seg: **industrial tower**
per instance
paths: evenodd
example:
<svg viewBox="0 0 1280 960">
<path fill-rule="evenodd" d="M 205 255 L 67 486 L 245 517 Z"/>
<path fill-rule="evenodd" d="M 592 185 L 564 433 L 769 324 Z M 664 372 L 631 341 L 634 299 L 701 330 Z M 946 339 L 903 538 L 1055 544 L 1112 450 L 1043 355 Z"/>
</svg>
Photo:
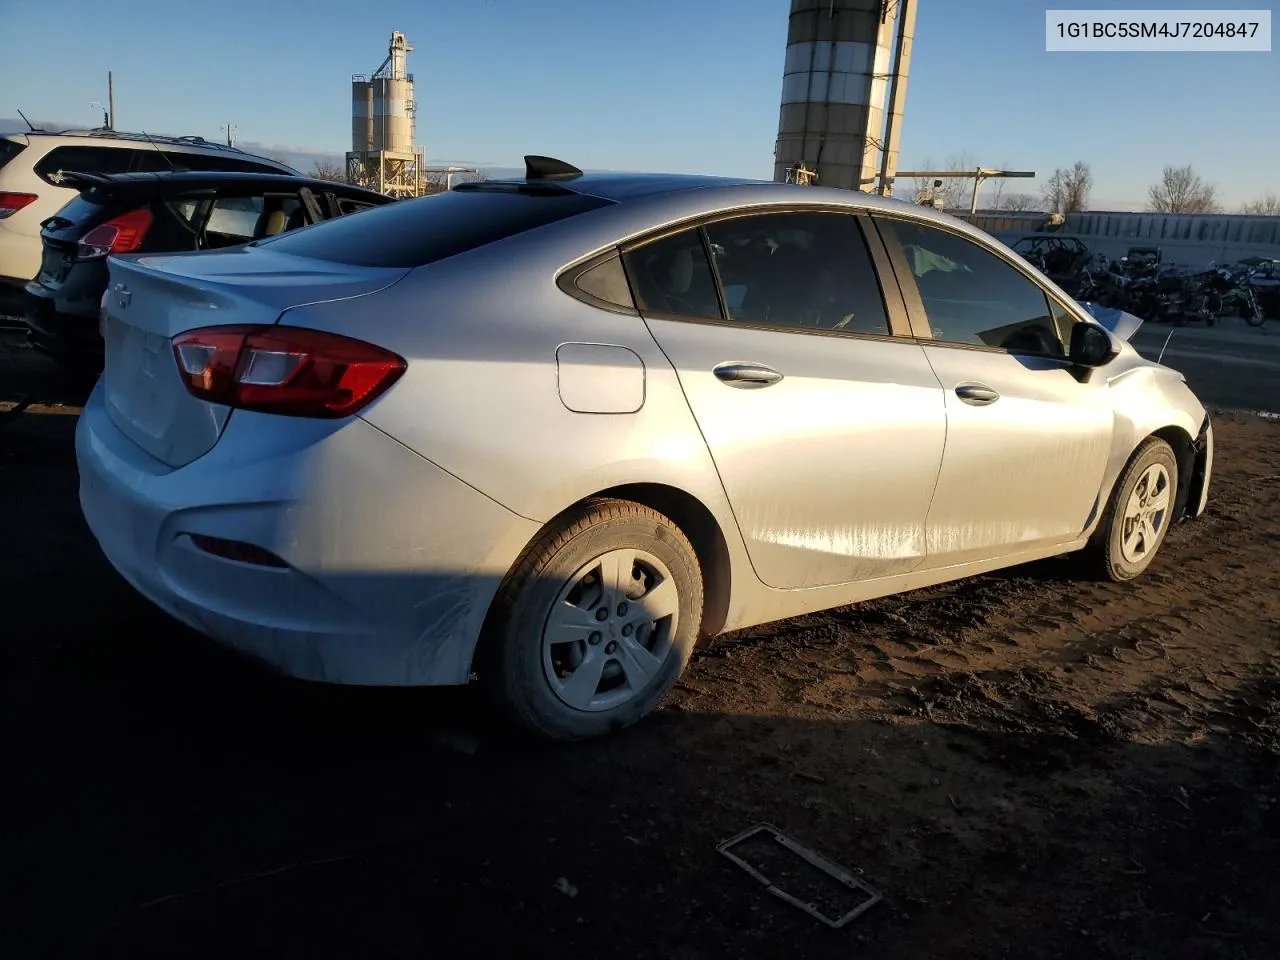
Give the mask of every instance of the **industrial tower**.
<svg viewBox="0 0 1280 960">
<path fill-rule="evenodd" d="M 414 144 L 416 106 L 413 75 L 406 72 L 407 54 L 413 50 L 402 32 L 392 32 L 387 58 L 371 77 L 359 73 L 352 76 L 352 146 L 346 157 L 348 182 L 389 195 L 400 197 L 415 197 L 423 194 L 425 149 Z"/>
<path fill-rule="evenodd" d="M 890 185 L 896 173 L 898 150 L 914 32 L 916 0 L 792 0 L 789 24 L 773 179 L 849 189 L 869 189 L 877 180 Z"/>
</svg>

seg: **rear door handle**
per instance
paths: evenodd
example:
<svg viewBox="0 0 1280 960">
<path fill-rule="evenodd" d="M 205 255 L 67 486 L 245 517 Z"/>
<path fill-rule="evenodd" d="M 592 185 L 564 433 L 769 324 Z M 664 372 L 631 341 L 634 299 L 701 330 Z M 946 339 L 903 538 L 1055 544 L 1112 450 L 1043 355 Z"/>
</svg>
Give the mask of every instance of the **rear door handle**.
<svg viewBox="0 0 1280 960">
<path fill-rule="evenodd" d="M 783 374 L 772 368 L 759 363 L 734 361 L 718 364 L 712 371 L 717 378 L 728 385 L 740 388 L 757 388 L 771 385 L 783 380 Z"/>
<path fill-rule="evenodd" d="M 969 383 L 956 386 L 955 393 L 961 401 L 971 405 L 988 405 L 998 400 L 1000 396 L 997 391 L 985 385 Z"/>
</svg>

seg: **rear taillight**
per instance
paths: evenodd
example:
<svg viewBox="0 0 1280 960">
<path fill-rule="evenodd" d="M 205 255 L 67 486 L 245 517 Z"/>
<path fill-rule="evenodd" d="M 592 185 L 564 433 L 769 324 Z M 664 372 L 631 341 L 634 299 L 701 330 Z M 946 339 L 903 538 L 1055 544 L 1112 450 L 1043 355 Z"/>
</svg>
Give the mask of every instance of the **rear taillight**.
<svg viewBox="0 0 1280 960">
<path fill-rule="evenodd" d="M 111 254 L 130 252 L 140 246 L 153 222 L 153 217 L 149 209 L 141 208 L 121 215 L 88 231 L 79 241 L 76 255 L 78 260 L 88 260 L 101 258 Z"/>
<path fill-rule="evenodd" d="M 181 376 L 189 392 L 198 398 L 236 408 L 303 417 L 340 418 L 355 414 L 391 386 L 404 372 L 407 363 L 394 353 L 355 339 L 302 328 L 267 326 L 229 326 L 204 328 L 179 335 L 172 342 Z"/>
<path fill-rule="evenodd" d="M 28 193 L 0 192 L 0 219 L 4 219 L 38 199 L 38 195 Z"/>
</svg>

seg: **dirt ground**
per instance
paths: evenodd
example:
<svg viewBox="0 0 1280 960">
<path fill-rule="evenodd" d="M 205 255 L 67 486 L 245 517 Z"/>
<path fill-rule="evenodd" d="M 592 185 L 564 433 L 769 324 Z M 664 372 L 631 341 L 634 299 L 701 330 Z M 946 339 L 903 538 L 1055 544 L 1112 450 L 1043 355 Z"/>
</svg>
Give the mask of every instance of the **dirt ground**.
<svg viewBox="0 0 1280 960">
<path fill-rule="evenodd" d="M 5 825 L 0 850 L 0 952 L 9 957 L 369 957 L 836 958 L 1273 958 L 1280 950 L 1280 423 L 1241 413 L 1217 416 L 1218 459 L 1209 515 L 1175 529 L 1149 574 L 1125 587 L 1085 580 L 1063 559 L 726 636 L 706 647 L 660 713 L 622 736 L 575 747 L 530 746 L 495 726 L 471 690 L 376 691 L 316 687 L 266 676 L 168 619 L 134 594 L 101 559 L 77 511 L 71 415 L 43 405 L 0 427 L 0 511 Z M 853 870 L 886 898 L 839 931 L 775 897 L 716 851 L 716 844 L 763 820 Z M 13 346 L 0 360 L 0 386 L 40 371 Z M 804 890 L 803 870 L 756 850 L 785 883 Z"/>
</svg>

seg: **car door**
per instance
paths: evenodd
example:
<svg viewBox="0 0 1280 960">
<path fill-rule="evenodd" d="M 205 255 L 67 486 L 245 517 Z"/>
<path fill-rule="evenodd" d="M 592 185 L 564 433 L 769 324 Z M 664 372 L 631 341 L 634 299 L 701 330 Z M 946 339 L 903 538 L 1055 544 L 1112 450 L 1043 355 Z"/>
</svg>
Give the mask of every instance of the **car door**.
<svg viewBox="0 0 1280 960">
<path fill-rule="evenodd" d="M 961 234 L 913 220 L 876 217 L 878 227 L 895 266 L 913 324 L 944 392 L 947 417 L 946 448 L 927 524 L 927 549 L 930 567 L 1005 556 L 1079 537 L 1096 508 L 1115 423 L 1105 375 L 1081 376 L 1065 358 L 1073 318 L 1046 289 L 1015 261 Z"/>
<path fill-rule="evenodd" d="M 896 333 L 908 332 L 899 293 L 885 303 L 873 261 L 873 250 L 884 258 L 878 240 L 870 248 L 858 218 L 848 213 L 779 211 L 727 217 L 627 248 L 623 258 L 638 306 L 656 341 L 671 362 L 713 459 L 758 577 L 772 588 L 804 588 L 906 573 L 924 561 L 926 515 L 940 464 L 945 429 L 942 393 L 919 345 Z"/>
</svg>

